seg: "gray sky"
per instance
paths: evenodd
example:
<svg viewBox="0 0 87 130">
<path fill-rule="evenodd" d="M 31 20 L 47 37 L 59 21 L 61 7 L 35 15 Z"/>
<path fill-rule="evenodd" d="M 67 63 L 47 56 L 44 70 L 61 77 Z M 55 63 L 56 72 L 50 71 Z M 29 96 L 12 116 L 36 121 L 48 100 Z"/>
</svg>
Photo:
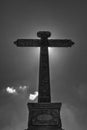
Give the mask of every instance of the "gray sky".
<svg viewBox="0 0 87 130">
<path fill-rule="evenodd" d="M 61 112 L 62 121 L 64 129 L 69 130 L 85 130 L 87 127 L 87 70 L 86 65 L 87 67 L 87 45 L 86 41 L 87 37 L 87 3 L 85 0 L 79 1 L 75 1 L 45 0 L 14 0 L 15 1 L 10 0 L 6 1 L 7 0 L 1 0 L 0 3 L 0 91 L 0 130 L 19 130 L 27 128 L 27 123 L 28 113 L 26 105 L 28 101 L 28 95 L 35 92 L 38 88 L 38 84 L 39 58 L 39 48 L 18 48 L 12 43 L 19 38 L 37 38 L 36 32 L 42 30 L 46 30 L 51 31 L 52 35 L 51 39 L 52 38 L 63 38 L 72 39 L 76 44 L 71 48 L 56 48 L 51 49 L 50 54 L 50 69 L 51 79 L 52 101 L 56 102 L 61 101 L 63 104 Z M 14 95 L 9 94 L 5 91 L 7 86 L 11 87 L 13 86 L 19 93 Z M 19 90 L 19 85 L 23 86 L 26 85 L 28 90 L 24 91 Z"/>
</svg>

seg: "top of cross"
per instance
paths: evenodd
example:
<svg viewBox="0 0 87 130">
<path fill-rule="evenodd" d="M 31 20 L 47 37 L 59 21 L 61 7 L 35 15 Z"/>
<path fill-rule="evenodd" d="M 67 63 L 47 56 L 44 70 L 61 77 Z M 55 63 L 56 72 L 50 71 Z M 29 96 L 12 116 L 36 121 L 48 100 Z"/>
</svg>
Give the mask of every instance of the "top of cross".
<svg viewBox="0 0 87 130">
<path fill-rule="evenodd" d="M 48 39 L 49 36 L 50 38 L 51 34 L 49 31 L 39 31 L 38 33 L 37 31 L 37 36 L 41 38 L 42 39 Z"/>
</svg>

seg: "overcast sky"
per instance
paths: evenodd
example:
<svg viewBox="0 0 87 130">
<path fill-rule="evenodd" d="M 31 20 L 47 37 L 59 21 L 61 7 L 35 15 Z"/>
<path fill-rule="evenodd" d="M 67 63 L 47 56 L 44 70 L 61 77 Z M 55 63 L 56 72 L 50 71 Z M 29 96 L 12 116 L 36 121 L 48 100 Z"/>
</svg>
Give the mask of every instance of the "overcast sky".
<svg viewBox="0 0 87 130">
<path fill-rule="evenodd" d="M 27 105 L 27 101 L 32 102 L 28 98 L 29 94 L 34 94 L 38 90 L 38 86 L 39 56 L 39 48 L 18 48 L 12 43 L 19 38 L 37 38 L 37 31 L 44 30 L 51 31 L 52 35 L 51 39 L 52 38 L 56 39 L 54 38 L 70 39 L 76 43 L 72 48 L 54 48 L 50 50 L 50 63 L 51 87 L 52 101 L 57 102 L 61 101 L 63 105 L 62 106 L 61 115 L 63 127 L 66 130 L 87 130 L 87 4 L 86 0 L 69 1 L 55 0 L 13 0 L 15 1 L 9 0 L 1 0 L 0 3 L 0 130 L 22 130 L 27 127 L 28 112 Z M 6 90 L 7 87 L 15 89 L 17 93 L 8 93 Z M 25 88 L 26 85 L 26 90 Z"/>
</svg>

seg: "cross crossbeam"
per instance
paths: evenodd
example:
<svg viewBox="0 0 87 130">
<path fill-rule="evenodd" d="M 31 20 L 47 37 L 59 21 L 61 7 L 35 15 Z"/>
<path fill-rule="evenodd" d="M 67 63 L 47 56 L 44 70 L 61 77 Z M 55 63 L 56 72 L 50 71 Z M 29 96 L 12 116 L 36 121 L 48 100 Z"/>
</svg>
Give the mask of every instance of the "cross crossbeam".
<svg viewBox="0 0 87 130">
<path fill-rule="evenodd" d="M 42 39 L 18 39 L 18 40 L 13 43 L 15 44 L 19 47 L 40 47 L 44 45 L 45 46 L 44 42 L 46 41 L 42 42 L 44 40 Z M 46 40 L 47 42 L 46 46 L 49 47 L 70 47 L 75 43 L 70 40 L 66 39 L 61 40 L 63 39 L 48 39 Z"/>
</svg>

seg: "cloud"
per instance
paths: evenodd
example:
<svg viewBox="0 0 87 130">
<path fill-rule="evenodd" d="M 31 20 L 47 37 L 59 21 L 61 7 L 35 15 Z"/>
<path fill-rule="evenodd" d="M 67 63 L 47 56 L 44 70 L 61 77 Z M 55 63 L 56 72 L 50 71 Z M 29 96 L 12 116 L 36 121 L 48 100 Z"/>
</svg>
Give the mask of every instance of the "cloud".
<svg viewBox="0 0 87 130">
<path fill-rule="evenodd" d="M 77 130 L 82 130 L 82 127 L 78 122 L 76 118 L 76 116 L 74 112 L 74 109 L 77 109 L 75 107 L 68 105 L 64 104 L 62 107 L 61 112 L 62 124 L 64 129 L 69 130 L 74 130 L 72 129 Z"/>
<path fill-rule="evenodd" d="M 22 92 L 26 92 L 26 91 L 28 87 L 28 86 L 25 85 L 23 86 L 20 85 L 19 87 L 15 86 L 17 87 L 12 86 L 11 88 L 10 86 L 6 87 L 5 91 L 10 94 L 20 94 Z"/>
<path fill-rule="evenodd" d="M 20 86 L 19 89 L 23 91 L 27 89 L 27 86 Z"/>
<path fill-rule="evenodd" d="M 13 94 L 17 94 L 16 88 L 15 90 L 13 87 L 7 87 L 6 90 L 8 93 Z"/>
<path fill-rule="evenodd" d="M 34 101 L 37 97 L 38 96 L 38 92 L 36 91 L 35 90 L 34 94 L 30 94 L 29 96 L 29 100 L 30 100 Z"/>
<path fill-rule="evenodd" d="M 4 106 L 0 107 L 0 130 L 25 130 L 23 129 L 27 127 L 27 113 L 22 110 L 26 108 L 22 105 L 22 107 L 23 109 L 21 109 L 17 104 L 16 102 L 15 106 L 12 102 L 12 104 L 7 103 L 9 104 L 5 104 L 5 108 Z"/>
</svg>

